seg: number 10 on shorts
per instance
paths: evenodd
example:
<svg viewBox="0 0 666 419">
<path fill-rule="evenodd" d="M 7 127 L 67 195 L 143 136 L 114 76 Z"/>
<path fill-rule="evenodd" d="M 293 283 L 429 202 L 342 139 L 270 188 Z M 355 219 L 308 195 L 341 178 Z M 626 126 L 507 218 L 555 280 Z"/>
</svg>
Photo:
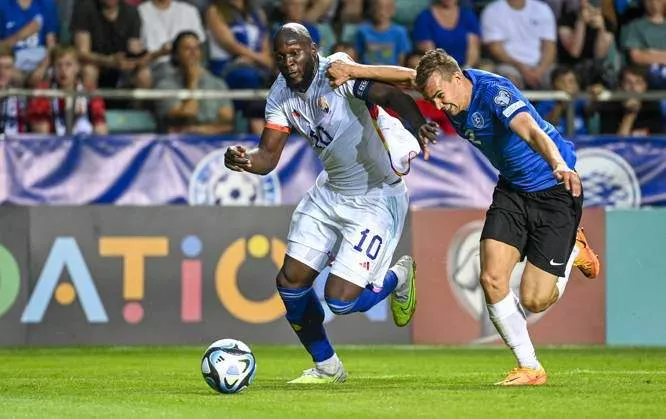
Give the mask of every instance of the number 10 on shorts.
<svg viewBox="0 0 666 419">
<path fill-rule="evenodd" d="M 367 247 L 365 247 L 365 253 L 368 258 L 374 261 L 378 255 L 383 242 L 381 237 L 378 235 L 374 235 L 367 244 Z M 370 233 L 370 229 L 366 229 L 360 232 L 361 237 L 358 243 L 353 249 L 359 252 L 363 252 L 366 241 Z"/>
</svg>

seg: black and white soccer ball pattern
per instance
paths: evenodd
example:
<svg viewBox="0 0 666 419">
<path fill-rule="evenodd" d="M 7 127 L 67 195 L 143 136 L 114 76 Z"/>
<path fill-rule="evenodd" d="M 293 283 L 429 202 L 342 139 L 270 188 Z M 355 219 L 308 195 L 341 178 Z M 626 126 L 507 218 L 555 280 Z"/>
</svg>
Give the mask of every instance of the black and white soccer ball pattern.
<svg viewBox="0 0 666 419">
<path fill-rule="evenodd" d="M 209 386 L 215 391 L 226 394 L 232 394 L 240 392 L 246 388 L 253 382 L 256 371 L 256 360 L 250 348 L 244 343 L 238 340 L 232 339 L 221 339 L 211 344 L 206 350 L 201 363 L 201 371 L 204 379 Z"/>
</svg>

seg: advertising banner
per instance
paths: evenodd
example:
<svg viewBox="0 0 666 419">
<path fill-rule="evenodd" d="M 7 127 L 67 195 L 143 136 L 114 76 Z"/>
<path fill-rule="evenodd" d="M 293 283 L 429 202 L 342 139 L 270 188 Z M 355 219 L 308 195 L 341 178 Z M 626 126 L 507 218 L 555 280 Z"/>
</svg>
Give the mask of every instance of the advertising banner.
<svg viewBox="0 0 666 419">
<path fill-rule="evenodd" d="M 183 204 L 198 205 L 295 205 L 311 185 L 322 168 L 320 161 L 305 139 L 294 135 L 288 140 L 276 171 L 264 176 L 229 171 L 224 167 L 223 154 L 227 147 L 237 144 L 252 148 L 258 141 L 256 136 L 232 135 L 210 137 L 180 136 L 135 135 L 130 136 L 70 137 L 22 137 L 0 141 L 0 202 L 22 205 L 77 205 L 92 204 L 147 205 Z M 586 205 L 624 208 L 666 205 L 666 138 L 576 137 L 575 141 L 578 155 L 577 169 L 584 181 Z M 406 178 L 413 207 L 488 208 L 498 174 L 481 153 L 466 141 L 456 137 L 445 137 L 432 147 L 430 160 L 415 159 L 410 173 Z"/>
<path fill-rule="evenodd" d="M 3 221 L 15 217 L 25 222 L 16 235 L 4 222 L 0 237 L 0 257 L 2 261 L 15 259 L 20 271 L 20 286 L 17 293 L 12 269 L 3 264 L 0 279 L 0 345 L 159 344 L 200 344 L 224 337 L 233 337 L 255 343 L 298 343 L 297 338 L 283 317 L 284 307 L 275 290 L 275 278 L 286 251 L 285 237 L 288 231 L 292 207 L 221 208 L 89 206 L 85 207 L 37 207 L 26 209 L 0 208 Z M 366 313 L 335 317 L 325 307 L 328 332 L 334 343 L 409 343 L 410 330 L 395 327 L 386 300 Z M 396 259 L 411 249 L 409 225 L 395 254 Z M 316 287 L 322 300 L 324 280 L 318 278 Z"/>
<path fill-rule="evenodd" d="M 412 239 L 415 257 L 418 262 L 419 293 L 418 298 L 419 304 L 412 327 L 414 344 L 468 344 L 501 342 L 489 318 L 482 289 L 479 283 L 480 270 L 479 243 L 485 212 L 480 210 L 423 209 L 412 211 Z M 589 209 L 584 212 L 582 223 L 594 249 L 599 252 L 602 263 L 601 275 L 594 280 L 587 280 L 575 267 L 562 300 L 543 313 L 528 315 L 530 334 L 536 344 L 603 344 L 605 340 L 605 272 L 603 268 L 605 255 L 604 209 Z M 515 293 L 519 295 L 520 278 L 525 261 L 514 268 L 510 284 Z"/>
</svg>

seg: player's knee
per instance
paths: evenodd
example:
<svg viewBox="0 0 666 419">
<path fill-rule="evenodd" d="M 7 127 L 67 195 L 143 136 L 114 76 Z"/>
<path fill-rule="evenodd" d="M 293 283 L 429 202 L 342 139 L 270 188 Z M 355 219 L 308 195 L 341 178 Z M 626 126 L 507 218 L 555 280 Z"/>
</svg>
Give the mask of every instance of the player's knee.
<svg viewBox="0 0 666 419">
<path fill-rule="evenodd" d="M 276 279 L 276 286 L 280 288 L 286 288 L 290 289 L 297 288 L 302 288 L 307 286 L 306 281 L 302 280 L 299 276 L 289 272 L 290 271 L 283 266 L 278 273 Z"/>
<path fill-rule="evenodd" d="M 502 276 L 490 271 L 483 271 L 480 276 L 480 281 L 483 288 L 487 294 L 505 294 L 508 290 L 508 283 L 507 279 Z"/>
<path fill-rule="evenodd" d="M 534 295 L 522 295 L 521 298 L 521 303 L 525 309 L 533 313 L 539 313 L 545 311 L 551 304 L 551 300 L 544 298 Z"/>
</svg>

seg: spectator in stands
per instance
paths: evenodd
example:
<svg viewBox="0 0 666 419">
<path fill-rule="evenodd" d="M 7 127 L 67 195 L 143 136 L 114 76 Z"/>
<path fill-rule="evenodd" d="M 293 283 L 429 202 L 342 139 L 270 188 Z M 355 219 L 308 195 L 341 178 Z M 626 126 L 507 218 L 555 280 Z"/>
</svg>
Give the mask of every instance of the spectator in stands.
<svg viewBox="0 0 666 419">
<path fill-rule="evenodd" d="M 392 22 L 395 11 L 395 0 L 374 0 L 370 5 L 368 12 L 371 21 L 360 24 L 356 32 L 356 49 L 362 63 L 371 64 L 402 65 L 406 55 L 412 51 L 412 45 L 406 27 Z"/>
<path fill-rule="evenodd" d="M 316 26 L 304 20 L 306 11 L 308 4 L 308 0 L 281 0 L 280 5 L 280 13 L 274 21 L 272 29 L 273 35 L 284 23 L 291 22 L 300 23 L 307 29 L 314 43 L 319 45 L 321 41 L 319 32 Z"/>
<path fill-rule="evenodd" d="M 666 89 L 666 39 L 665 0 L 644 0 L 645 16 L 629 23 L 623 33 L 623 40 L 622 45 L 628 56 L 628 62 L 639 65 L 649 67 L 649 80 L 651 87 L 658 89 Z"/>
<path fill-rule="evenodd" d="M 184 100 L 172 99 L 164 99 L 157 102 L 157 114 L 169 132 L 205 134 L 219 134 L 229 132 L 233 129 L 234 113 L 231 101 L 227 99 L 188 99 Z M 229 90 L 225 82 L 215 77 L 202 66 L 201 43 L 197 33 L 190 31 L 183 31 L 174 41 L 171 61 L 176 69 L 156 84 L 156 89 L 181 89 L 221 91 Z"/>
<path fill-rule="evenodd" d="M 252 7 L 249 0 L 216 0 L 209 7 L 206 13 L 206 21 L 210 36 L 210 54 L 209 67 L 212 73 L 223 78 L 231 89 L 259 89 L 268 87 L 272 78 L 273 61 L 266 18 L 262 9 Z M 242 112 L 245 118 L 250 119 L 250 132 L 259 133 L 263 130 L 264 120 L 264 107 L 265 101 L 248 100 L 235 102 L 236 109 Z"/>
<path fill-rule="evenodd" d="M 150 88 L 152 83 L 148 64 L 152 59 L 156 59 L 163 51 L 148 54 L 141 42 L 141 19 L 136 8 L 128 4 L 123 0 L 78 0 L 77 4 L 73 11 L 70 28 L 74 38 L 74 44 L 81 61 L 85 65 L 97 67 L 96 71 L 88 68 L 85 75 L 97 75 L 96 80 L 86 80 L 86 84 L 103 88 L 127 87 Z"/>
<path fill-rule="evenodd" d="M 562 134 L 568 134 L 568 125 L 567 114 L 568 102 L 562 101 L 549 100 L 538 103 L 536 107 L 537 111 Z M 554 89 L 565 93 L 572 97 L 580 93 L 580 86 L 578 81 L 576 72 L 570 67 L 565 65 L 559 65 L 551 72 L 551 82 Z M 578 98 L 574 103 L 574 133 L 580 135 L 588 134 L 587 123 L 588 114 L 587 101 Z"/>
<path fill-rule="evenodd" d="M 59 23 L 56 5 L 53 0 L 7 0 L 0 2 L 0 43 L 13 46 L 15 54 L 15 68 L 21 71 L 16 73 L 19 80 L 23 81 L 31 72 L 37 80 L 43 76 L 45 71 L 49 66 L 49 50 L 55 46 L 59 29 Z"/>
<path fill-rule="evenodd" d="M 309 0 L 304 19 L 309 22 L 313 23 L 326 22 L 330 22 L 333 18 L 337 9 L 339 0 Z"/>
<path fill-rule="evenodd" d="M 495 0 L 486 6 L 481 15 L 482 38 L 492 57 L 499 64 L 497 72 L 502 73 L 501 67 L 508 66 L 515 67 L 521 75 L 525 86 L 532 89 L 545 88 L 549 85 L 550 72 L 555 61 L 556 53 L 556 31 L 554 15 L 549 6 L 538 0 Z"/>
<path fill-rule="evenodd" d="M 64 99 L 52 99 L 41 97 L 35 97 L 28 103 L 27 117 L 31 131 L 37 133 L 54 133 L 59 136 L 66 135 L 67 117 Z M 54 48 L 52 58 L 54 64 L 53 73 L 54 79 L 52 83 L 44 82 L 40 84 L 39 88 L 50 88 L 68 91 L 83 91 L 84 88 L 79 76 L 80 66 L 76 50 L 70 46 Z M 105 118 L 105 104 L 103 99 L 98 97 L 89 98 L 83 97 L 77 97 L 74 102 L 74 117 L 72 129 L 72 134 L 108 134 Z"/>
<path fill-rule="evenodd" d="M 457 60 L 462 66 L 475 67 L 478 63 L 480 56 L 480 35 L 479 22 L 475 13 L 472 9 L 460 7 L 458 0 L 437 0 L 432 6 L 419 14 L 414 24 L 413 35 L 417 50 L 423 52 L 440 47 Z"/>
<path fill-rule="evenodd" d="M 343 52 L 350 56 L 351 59 L 357 62 L 359 59 L 358 54 L 354 46 L 347 42 L 338 42 L 332 46 L 331 54 L 339 52 Z"/>
<path fill-rule="evenodd" d="M 623 102 L 610 101 L 595 103 L 600 115 L 601 134 L 616 134 L 624 136 L 642 136 L 664 133 L 664 122 L 666 117 L 663 112 L 663 108 L 659 101 L 643 101 L 637 98 L 631 98 Z M 633 93 L 645 93 L 648 87 L 646 73 L 642 67 L 630 66 L 622 69 L 620 80 L 621 91 Z"/>
<path fill-rule="evenodd" d="M 196 7 L 178 0 L 147 0 L 137 8 L 141 19 L 141 42 L 150 55 L 154 53 L 157 57 L 151 67 L 152 80 L 155 84 L 173 69 L 169 62 L 169 56 L 172 42 L 178 34 L 184 31 L 191 31 L 197 34 L 198 38 L 203 41 L 206 37 L 200 15 Z"/>
<path fill-rule="evenodd" d="M 25 107 L 25 99 L 15 96 L 8 96 L 0 98 L 0 134 L 11 136 L 26 132 Z M 0 90 L 4 90 L 13 87 L 15 70 L 14 63 L 14 53 L 11 46 L 0 44 Z"/>
<path fill-rule="evenodd" d="M 558 61 L 562 64 L 572 66 L 575 72 L 581 77 L 582 85 L 586 87 L 597 82 L 603 82 L 606 86 L 614 88 L 616 84 L 615 68 L 609 59 L 609 53 L 614 45 L 615 39 L 613 33 L 607 29 L 609 22 L 604 18 L 601 8 L 593 6 L 589 0 L 580 0 L 579 10 L 568 10 L 563 13 L 558 23 Z"/>
</svg>

